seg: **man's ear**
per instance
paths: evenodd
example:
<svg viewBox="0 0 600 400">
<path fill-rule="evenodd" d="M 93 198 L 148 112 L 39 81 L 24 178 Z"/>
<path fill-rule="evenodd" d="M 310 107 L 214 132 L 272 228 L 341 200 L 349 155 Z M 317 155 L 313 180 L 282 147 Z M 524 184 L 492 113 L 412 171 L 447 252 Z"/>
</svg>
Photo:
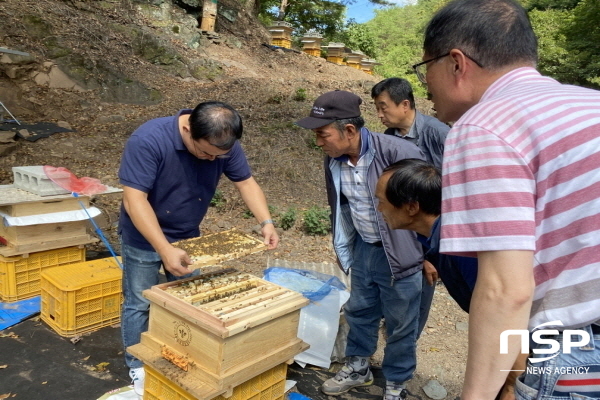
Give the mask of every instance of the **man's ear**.
<svg viewBox="0 0 600 400">
<path fill-rule="evenodd" d="M 353 124 L 346 124 L 344 127 L 344 133 L 350 140 L 359 134 L 359 132 Z"/>
<path fill-rule="evenodd" d="M 412 217 L 417 214 L 419 213 L 420 209 L 419 203 L 417 202 L 406 203 L 406 209 L 408 213 L 408 215 Z"/>
<path fill-rule="evenodd" d="M 455 49 L 451 49 L 449 56 L 452 61 L 452 73 L 456 78 L 460 78 L 464 75 L 466 70 L 467 64 L 469 60 L 461 50 Z"/>
</svg>

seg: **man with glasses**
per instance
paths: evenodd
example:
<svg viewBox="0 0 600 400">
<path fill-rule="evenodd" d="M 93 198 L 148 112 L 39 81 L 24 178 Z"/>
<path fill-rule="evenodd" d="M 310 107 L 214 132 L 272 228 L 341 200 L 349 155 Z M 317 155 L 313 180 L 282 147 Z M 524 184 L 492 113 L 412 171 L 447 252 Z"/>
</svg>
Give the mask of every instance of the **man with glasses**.
<svg viewBox="0 0 600 400">
<path fill-rule="evenodd" d="M 456 121 L 446 140 L 443 168 L 443 191 L 441 253 L 477 256 L 479 268 L 470 308 L 469 351 L 462 400 L 494 399 L 510 371 L 509 380 L 522 373 L 513 385 L 516 399 L 600 398 L 600 259 L 600 92 L 562 84 L 536 72 L 537 41 L 525 10 L 514 0 L 454 0 L 440 10 L 428 24 L 425 33 L 423 62 L 414 66 L 419 78 L 427 84 L 440 119 L 447 122 Z M 513 364 L 520 352 L 520 335 L 508 335 L 508 352 L 500 353 L 503 331 L 549 329 L 556 333 L 538 340 L 532 335 L 533 354 L 528 364 Z M 570 349 L 550 345 L 548 339 L 559 340 L 571 332 L 577 332 Z M 510 383 L 503 394 L 512 399 Z"/>
<path fill-rule="evenodd" d="M 415 107 L 415 101 L 412 87 L 407 80 L 394 77 L 379 82 L 371 89 L 371 96 L 374 100 L 378 116 L 383 124 L 388 128 L 384 133 L 394 135 L 417 145 L 423 152 L 428 162 L 441 170 L 445 139 L 450 127 L 433 117 L 421 114 Z M 426 259 L 423 270 L 424 276 L 422 289 L 418 332 L 421 333 L 425 326 L 435 291 L 435 285 L 438 278 L 437 269 Z"/>
<path fill-rule="evenodd" d="M 230 179 L 261 226 L 265 244 L 271 249 L 276 248 L 279 241 L 263 192 L 253 177 L 245 155 L 239 142 L 243 131 L 241 116 L 231 106 L 220 102 L 203 102 L 193 110 L 182 110 L 175 116 L 153 119 L 140 126 L 126 143 L 119 172 L 120 182 L 123 186 L 123 199 L 119 223 L 119 232 L 122 242 L 124 303 L 122 308 L 121 329 L 125 349 L 140 342 L 140 334 L 148 329 L 149 301 L 142 296 L 142 291 L 158 283 L 161 264 L 169 281 L 188 276 L 193 272 L 188 267 L 192 262 L 186 251 L 170 245 L 176 241 L 200 236 L 199 226 L 207 211 L 222 174 Z M 125 351 L 125 358 L 137 394 L 143 394 L 144 371 L 142 362 Z"/>
</svg>

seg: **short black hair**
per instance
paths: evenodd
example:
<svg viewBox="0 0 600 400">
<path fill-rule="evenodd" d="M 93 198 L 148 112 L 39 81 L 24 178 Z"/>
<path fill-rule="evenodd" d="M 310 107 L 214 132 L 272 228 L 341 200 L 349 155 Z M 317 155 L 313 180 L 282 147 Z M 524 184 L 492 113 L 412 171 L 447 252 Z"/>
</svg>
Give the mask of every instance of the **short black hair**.
<svg viewBox="0 0 600 400">
<path fill-rule="evenodd" d="M 345 125 L 350 124 L 354 126 L 358 132 L 365 125 L 364 118 L 361 116 L 358 117 L 344 119 L 340 119 L 333 122 L 333 123 L 338 130 L 338 131 L 343 132 L 344 130 Z"/>
<path fill-rule="evenodd" d="M 507 66 L 516 65 L 523 63 L 535 66 L 538 60 L 537 47 L 537 40 L 525 9 L 514 0 L 454 0 L 438 11 L 427 25 L 424 40 L 424 50 L 428 57 L 436 57 L 447 53 L 453 49 L 459 49 L 486 69 L 497 70 Z"/>
<path fill-rule="evenodd" d="M 228 150 L 232 148 L 236 140 L 238 140 L 242 137 L 243 129 L 243 125 L 241 117 L 235 109 L 226 103 L 215 101 L 199 103 L 192 112 L 189 119 L 191 135 L 192 139 L 196 141 L 202 139 L 206 140 L 212 145 L 223 150 Z"/>
<path fill-rule="evenodd" d="M 428 162 L 418 159 L 405 159 L 392 164 L 384 169 L 382 173 L 391 173 L 385 192 L 386 198 L 393 206 L 398 208 L 407 203 L 418 203 L 420 208 L 424 213 L 437 216 L 441 214 L 442 186 L 441 170 Z"/>
<path fill-rule="evenodd" d="M 381 81 L 372 87 L 371 96 L 374 99 L 384 92 L 387 92 L 393 102 L 397 105 L 405 100 L 409 101 L 411 109 L 415 109 L 415 101 L 412 87 L 410 83 L 405 79 L 393 77 Z"/>
</svg>

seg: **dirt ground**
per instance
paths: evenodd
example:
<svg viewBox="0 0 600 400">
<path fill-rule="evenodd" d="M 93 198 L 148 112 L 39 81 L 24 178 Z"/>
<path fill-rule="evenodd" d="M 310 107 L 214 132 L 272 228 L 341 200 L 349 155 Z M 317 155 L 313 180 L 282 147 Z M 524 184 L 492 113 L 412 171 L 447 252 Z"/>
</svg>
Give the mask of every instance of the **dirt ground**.
<svg viewBox="0 0 600 400">
<path fill-rule="evenodd" d="M 201 60 L 204 66 L 216 66 L 213 72 L 200 78 L 173 71 L 137 56 L 118 31 L 105 29 L 108 21 L 128 26 L 145 24 L 158 33 L 159 28 L 138 15 L 132 1 L 76 2 L 42 0 L 0 1 L 0 19 L 5 27 L 0 34 L 0 46 L 30 52 L 34 61 L 24 63 L 0 62 L 0 100 L 24 123 L 47 122 L 66 122 L 74 132 L 57 133 L 34 142 L 17 138 L 0 146 L 0 184 L 12 184 L 12 166 L 49 165 L 66 167 L 78 176 L 94 177 L 111 186 L 119 187 L 117 173 L 124 143 L 135 128 L 148 119 L 174 114 L 180 109 L 193 107 L 200 101 L 217 100 L 229 103 L 242 113 L 245 128 L 242 144 L 246 151 L 255 177 L 264 190 L 276 219 L 294 207 L 300 215 L 311 206 L 326 207 L 321 150 L 315 148 L 312 133 L 293 125 L 294 121 L 307 115 L 313 100 L 323 92 L 336 89 L 350 90 L 364 98 L 363 113 L 371 130 L 381 131 L 383 127 L 377 120 L 369 94 L 372 85 L 382 78 L 345 66 L 339 66 L 299 52 L 274 50 L 264 45 L 267 33 L 249 14 L 241 12 L 236 24 L 220 18 L 217 27 L 217 40 L 203 37 L 199 48 L 191 49 L 177 37 L 169 37 L 169 44 L 187 59 Z M 446 400 L 459 396 L 465 366 L 468 316 L 449 297 L 443 286 L 438 285 L 427 326 L 419 341 L 417 373 L 409 387 L 411 393 L 427 398 L 420 388 L 434 378 L 447 390 Z M 95 88 L 92 79 L 75 80 L 81 86 L 77 88 L 54 87 L 33 77 L 59 64 L 50 54 L 48 37 L 33 30 L 31 22 L 39 20 L 66 46 L 97 67 L 101 60 L 111 65 L 112 69 L 160 94 L 160 100 L 133 102 L 107 98 L 101 84 Z M 268 257 L 297 261 L 335 263 L 330 236 L 310 236 L 303 232 L 301 216 L 290 230 L 279 229 L 282 244 L 274 251 L 249 256 L 231 264 L 237 268 L 261 276 Z M 235 227 L 256 235 L 256 222 L 247 216 L 247 210 L 229 182 L 223 181 L 219 188 L 223 199 L 211 209 L 200 227 L 205 234 Z M 98 221 L 109 240 L 118 252 L 116 231 L 120 194 L 94 197 L 93 204 L 103 211 Z M 421 112 L 430 113 L 430 105 L 420 98 L 417 104 Z M 106 250 L 101 244 L 88 246 L 90 252 Z M 106 7 L 89 11 L 90 4 Z M 381 362 L 381 350 L 372 361 Z"/>
</svg>

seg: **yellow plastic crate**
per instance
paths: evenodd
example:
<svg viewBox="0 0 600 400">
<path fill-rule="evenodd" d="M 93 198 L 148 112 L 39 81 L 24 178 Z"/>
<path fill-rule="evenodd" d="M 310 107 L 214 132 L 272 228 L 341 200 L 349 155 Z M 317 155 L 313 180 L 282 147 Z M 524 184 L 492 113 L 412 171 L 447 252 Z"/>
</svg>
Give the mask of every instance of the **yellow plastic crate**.
<svg viewBox="0 0 600 400">
<path fill-rule="evenodd" d="M 85 261 L 85 248 L 80 248 L 75 246 L 64 248 L 32 253 L 27 256 L 4 257 L 0 255 L 0 299 L 4 302 L 12 302 L 40 295 L 40 284 L 41 274 L 44 269 L 64 265 L 81 262 Z"/>
<path fill-rule="evenodd" d="M 122 271 L 113 257 L 52 268 L 43 271 L 41 277 L 41 318 L 60 335 L 68 337 L 95 330 L 119 322 L 120 318 L 122 299 Z"/>
<path fill-rule="evenodd" d="M 285 382 L 287 371 L 287 363 L 282 363 L 267 371 L 235 387 L 231 396 L 227 398 L 222 395 L 215 397 L 214 400 L 282 400 L 285 392 Z M 168 379 L 160 373 L 147 365 L 143 365 L 146 373 L 143 400 L 196 400 L 193 396 Z"/>
</svg>

